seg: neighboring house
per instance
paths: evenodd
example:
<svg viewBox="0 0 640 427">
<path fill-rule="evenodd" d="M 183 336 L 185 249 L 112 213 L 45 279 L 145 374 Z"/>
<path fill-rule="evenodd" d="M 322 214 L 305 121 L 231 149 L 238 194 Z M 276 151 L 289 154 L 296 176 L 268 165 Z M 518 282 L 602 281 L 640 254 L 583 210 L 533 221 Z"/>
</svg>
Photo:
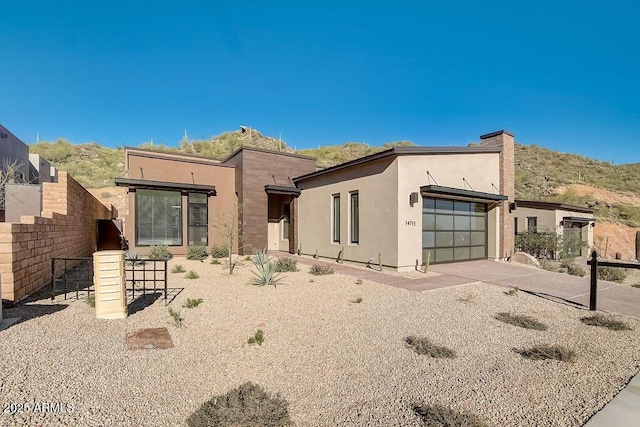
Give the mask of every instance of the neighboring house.
<svg viewBox="0 0 640 427">
<path fill-rule="evenodd" d="M 527 231 L 540 232 L 553 231 L 565 239 L 575 238 L 585 242 L 579 252 L 575 254 L 580 256 L 587 255 L 594 244 L 593 233 L 595 224 L 594 209 L 566 204 L 536 201 L 516 200 L 516 208 L 513 212 L 514 216 L 514 230 L 515 234 Z"/>
<path fill-rule="evenodd" d="M 8 182 L 16 182 L 21 183 L 28 182 L 29 176 L 29 147 L 6 128 L 0 124 L 0 166 L 6 174 L 6 166 L 14 166 L 11 176 L 7 178 Z"/>
<path fill-rule="evenodd" d="M 253 248 L 266 248 L 335 258 L 342 249 L 343 259 L 365 263 L 381 254 L 383 264 L 396 269 L 409 269 L 426 261 L 443 262 L 506 257 L 513 252 L 514 234 L 510 208 L 514 201 L 514 138 L 508 132 L 500 131 L 482 136 L 480 144 L 468 147 L 398 147 L 323 170 L 316 170 L 315 159 L 306 156 L 247 147 L 240 148 L 221 162 L 194 156 L 132 148 L 126 148 L 127 177 L 116 179 L 116 185 L 128 186 L 130 210 L 125 220 L 125 232 L 130 249 L 145 253 L 150 245 L 167 244 L 175 255 L 185 254 L 189 245 L 200 244 L 208 246 L 225 242 L 220 230 L 219 215 L 241 206 L 239 254 L 250 253 Z"/>
<path fill-rule="evenodd" d="M 34 183 L 57 182 L 57 169 L 51 165 L 50 162 L 40 156 L 40 155 L 29 153 L 29 182 Z"/>
</svg>

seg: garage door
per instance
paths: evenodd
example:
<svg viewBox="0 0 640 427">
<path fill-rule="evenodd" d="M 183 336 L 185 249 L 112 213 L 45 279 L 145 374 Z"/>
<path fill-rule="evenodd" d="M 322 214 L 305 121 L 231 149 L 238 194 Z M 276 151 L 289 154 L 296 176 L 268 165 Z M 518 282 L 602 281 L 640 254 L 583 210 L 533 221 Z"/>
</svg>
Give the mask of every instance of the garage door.
<svg viewBox="0 0 640 427">
<path fill-rule="evenodd" d="M 423 197 L 422 233 L 423 262 L 426 262 L 427 253 L 430 253 L 430 262 L 435 263 L 459 261 L 487 258 L 487 204 L 485 203 Z"/>
</svg>

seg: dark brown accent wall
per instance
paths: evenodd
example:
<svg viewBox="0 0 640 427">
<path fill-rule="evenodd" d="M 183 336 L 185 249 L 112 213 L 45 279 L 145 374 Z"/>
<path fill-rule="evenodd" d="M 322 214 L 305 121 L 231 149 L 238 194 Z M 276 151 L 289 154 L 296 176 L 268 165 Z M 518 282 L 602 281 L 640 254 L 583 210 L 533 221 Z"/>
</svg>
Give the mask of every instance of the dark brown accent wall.
<svg viewBox="0 0 640 427">
<path fill-rule="evenodd" d="M 307 157 L 286 155 L 276 152 L 269 152 L 244 148 L 243 150 L 226 160 L 223 164 L 236 166 L 236 184 L 240 184 L 237 188 L 239 202 L 242 207 L 242 220 L 243 225 L 242 244 L 239 254 L 251 253 L 253 248 L 259 249 L 268 247 L 268 197 L 265 191 L 265 185 L 293 186 L 288 177 L 294 177 L 312 172 L 316 170 L 315 160 Z"/>
</svg>

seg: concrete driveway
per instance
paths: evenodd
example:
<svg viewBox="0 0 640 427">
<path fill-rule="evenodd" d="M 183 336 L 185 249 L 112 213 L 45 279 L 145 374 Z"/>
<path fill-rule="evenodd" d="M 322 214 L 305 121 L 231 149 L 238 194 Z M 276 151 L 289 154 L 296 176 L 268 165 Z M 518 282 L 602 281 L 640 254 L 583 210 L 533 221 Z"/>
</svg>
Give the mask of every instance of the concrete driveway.
<svg viewBox="0 0 640 427">
<path fill-rule="evenodd" d="M 441 274 L 463 278 L 472 281 L 478 281 L 503 286 L 511 286 L 549 298 L 589 307 L 589 300 L 590 284 L 589 273 L 584 277 L 571 276 L 567 274 L 551 272 L 541 269 L 488 260 L 481 260 L 459 263 L 431 265 L 430 270 Z M 598 286 L 597 309 L 633 316 L 640 318 L 640 289 L 625 285 L 599 280 Z M 589 266 L 584 265 L 585 270 L 589 271 Z"/>
</svg>

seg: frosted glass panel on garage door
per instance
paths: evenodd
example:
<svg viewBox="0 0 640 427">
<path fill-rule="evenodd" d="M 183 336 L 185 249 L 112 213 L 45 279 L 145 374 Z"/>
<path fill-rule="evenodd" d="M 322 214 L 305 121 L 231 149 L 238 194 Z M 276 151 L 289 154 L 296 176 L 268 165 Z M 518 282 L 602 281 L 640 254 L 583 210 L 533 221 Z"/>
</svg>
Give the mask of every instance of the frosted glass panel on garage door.
<svg viewBox="0 0 640 427">
<path fill-rule="evenodd" d="M 487 248 L 486 224 L 487 220 L 487 205 L 482 203 L 453 200 L 439 199 L 423 197 L 422 246 L 423 262 L 426 262 L 426 253 L 431 253 L 430 263 L 447 262 L 486 258 Z"/>
</svg>

